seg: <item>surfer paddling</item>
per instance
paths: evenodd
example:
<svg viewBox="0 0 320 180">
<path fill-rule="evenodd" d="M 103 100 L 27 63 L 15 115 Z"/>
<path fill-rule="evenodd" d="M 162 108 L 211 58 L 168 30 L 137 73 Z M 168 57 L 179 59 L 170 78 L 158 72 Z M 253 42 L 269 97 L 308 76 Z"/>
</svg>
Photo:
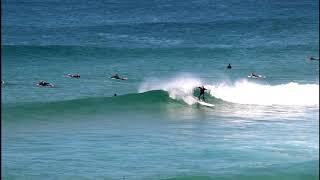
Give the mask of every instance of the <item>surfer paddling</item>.
<svg viewBox="0 0 320 180">
<path fill-rule="evenodd" d="M 199 98 L 200 101 L 201 95 L 204 102 L 205 100 L 204 94 L 206 89 L 207 91 L 206 87 L 205 89 L 203 85 L 202 87 L 198 87 L 200 90 L 200 94 L 198 98 Z"/>
<path fill-rule="evenodd" d="M 314 62 L 314 60 L 319 61 L 319 58 L 311 57 L 310 56 L 309 60 L 313 60 Z"/>
<path fill-rule="evenodd" d="M 37 85 L 37 86 L 44 87 L 54 87 L 54 85 L 50 83 L 46 82 L 42 80 L 43 81 L 40 81 Z"/>
<path fill-rule="evenodd" d="M 126 80 L 129 78 L 121 77 L 117 74 L 115 74 L 110 77 L 113 79 Z"/>
<path fill-rule="evenodd" d="M 251 75 L 252 77 L 259 78 L 260 76 L 252 72 Z"/>
<path fill-rule="evenodd" d="M 262 78 L 264 78 L 266 77 L 252 72 L 248 77 L 249 78 L 258 79 Z"/>
<path fill-rule="evenodd" d="M 78 73 L 76 74 L 68 74 L 69 77 L 74 78 L 80 78 L 80 74 Z"/>
</svg>

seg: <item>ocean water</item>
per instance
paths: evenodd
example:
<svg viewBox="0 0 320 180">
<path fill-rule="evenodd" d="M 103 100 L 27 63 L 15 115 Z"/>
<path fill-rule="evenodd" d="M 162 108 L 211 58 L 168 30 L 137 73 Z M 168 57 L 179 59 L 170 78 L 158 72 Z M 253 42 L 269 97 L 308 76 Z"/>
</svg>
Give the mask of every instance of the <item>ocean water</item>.
<svg viewBox="0 0 320 180">
<path fill-rule="evenodd" d="M 319 1 L 311 0 L 226 1 L 214 0 L 181 1 L 163 0 L 103 0 L 90 1 L 80 0 L 27 0 L 2 0 L 1 78 L 5 83 L 1 89 L 2 156 L 1 161 L 2 179 L 141 179 L 156 180 L 161 179 L 194 180 L 269 179 L 298 180 L 319 179 L 319 61 L 309 61 L 310 56 L 319 57 Z M 214 104 L 213 109 L 197 104 L 198 88 L 202 84 L 208 89 L 205 95 L 207 102 Z M 54 84 L 56 88 L 40 88 L 36 85 L 42 79 Z M 261 79 L 251 79 L 247 77 L 252 71 L 267 77 Z M 115 73 L 128 78 L 127 82 L 109 78 Z M 68 73 L 80 73 L 81 79 L 68 78 Z M 225 69 L 229 62 L 233 68 Z"/>
</svg>

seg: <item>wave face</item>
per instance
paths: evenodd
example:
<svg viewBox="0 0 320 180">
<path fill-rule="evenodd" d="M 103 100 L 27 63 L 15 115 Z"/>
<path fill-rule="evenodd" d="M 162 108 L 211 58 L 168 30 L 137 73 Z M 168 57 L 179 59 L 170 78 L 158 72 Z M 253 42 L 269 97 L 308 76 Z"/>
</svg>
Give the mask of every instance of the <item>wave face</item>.
<svg viewBox="0 0 320 180">
<path fill-rule="evenodd" d="M 319 84 L 302 84 L 290 82 L 286 84 L 274 85 L 259 84 L 254 82 L 250 82 L 245 80 L 239 80 L 232 84 L 224 82 L 220 82 L 213 84 L 203 82 L 201 79 L 190 74 L 184 74 L 168 79 L 149 79 L 140 85 L 138 93 L 119 95 L 115 97 L 102 97 L 68 100 L 42 103 L 38 102 L 19 104 L 15 103 L 11 104 L 3 104 L 4 112 L 4 118 L 13 119 L 17 119 L 17 116 L 22 117 L 28 116 L 37 117 L 42 117 L 66 115 L 76 115 L 80 116 L 85 115 L 92 115 L 117 114 L 124 111 L 128 112 L 147 111 L 157 111 L 180 108 L 195 104 L 198 100 L 199 91 L 197 87 L 203 85 L 208 89 L 206 95 L 206 101 L 217 105 L 217 111 L 224 111 L 225 109 L 236 108 L 229 112 L 234 114 L 238 110 L 237 107 L 228 106 L 231 104 L 262 105 L 268 106 L 272 105 L 317 107 L 319 104 L 318 100 L 319 96 Z M 241 106 L 240 110 L 251 107 Z"/>
<path fill-rule="evenodd" d="M 283 105 L 306 106 L 315 106 L 319 105 L 319 84 L 302 84 L 291 82 L 286 84 L 274 85 L 259 84 L 254 82 L 250 82 L 246 80 L 240 80 L 231 85 L 224 82 L 215 84 L 204 84 L 211 96 L 228 102 L 240 104 L 267 105 Z M 186 75 L 166 80 L 158 80 L 154 79 L 144 82 L 140 87 L 139 92 L 144 92 L 152 90 L 166 90 L 171 98 L 181 100 L 190 105 L 196 103 L 194 91 L 197 87 L 203 84 L 199 78 L 196 78 L 189 75 L 185 76 Z"/>
<path fill-rule="evenodd" d="M 97 115 L 111 114 L 113 113 L 117 114 L 124 111 L 126 112 L 130 111 L 130 110 L 134 112 L 146 110 L 152 108 L 160 109 L 173 102 L 174 100 L 170 99 L 167 92 L 163 91 L 151 91 L 144 93 L 135 93 L 112 97 L 101 97 L 81 99 L 50 102 L 45 102 L 47 103 L 40 102 L 17 104 L 3 104 L 4 112 L 4 119 L 19 119 L 16 117 L 31 117 L 38 118 L 36 117 L 44 118 L 56 116 L 70 116 Z"/>
</svg>

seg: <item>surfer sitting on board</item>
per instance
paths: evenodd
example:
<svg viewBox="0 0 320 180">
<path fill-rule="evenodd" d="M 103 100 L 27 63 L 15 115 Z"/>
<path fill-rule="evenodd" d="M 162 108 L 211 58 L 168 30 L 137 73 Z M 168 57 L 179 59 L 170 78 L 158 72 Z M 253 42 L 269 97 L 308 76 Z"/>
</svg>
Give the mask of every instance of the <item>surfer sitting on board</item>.
<svg viewBox="0 0 320 180">
<path fill-rule="evenodd" d="M 206 90 L 208 89 L 204 88 L 204 86 L 200 87 L 198 87 L 200 90 L 200 94 L 198 98 L 199 98 L 200 101 L 201 95 L 204 102 L 205 100 L 204 96 L 205 90 Z"/>
<path fill-rule="evenodd" d="M 227 67 L 227 69 L 231 69 L 232 67 L 230 63 Z"/>
</svg>

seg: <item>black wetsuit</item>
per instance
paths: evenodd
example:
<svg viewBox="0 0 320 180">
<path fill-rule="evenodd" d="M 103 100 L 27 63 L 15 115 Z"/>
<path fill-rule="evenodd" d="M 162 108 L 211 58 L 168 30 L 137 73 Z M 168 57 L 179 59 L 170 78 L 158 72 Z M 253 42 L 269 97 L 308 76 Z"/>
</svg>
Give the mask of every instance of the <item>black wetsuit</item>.
<svg viewBox="0 0 320 180">
<path fill-rule="evenodd" d="M 117 75 L 113 75 L 112 78 L 118 79 L 122 79 L 118 76 L 120 75 L 115 74 Z"/>
<path fill-rule="evenodd" d="M 38 83 L 40 86 L 48 86 L 50 83 L 42 81 Z"/>
<path fill-rule="evenodd" d="M 233 68 L 232 67 L 230 64 L 226 67 L 229 69 Z"/>
<path fill-rule="evenodd" d="M 208 90 L 206 88 L 202 87 L 198 87 L 200 90 L 200 94 L 198 98 L 199 98 L 200 101 L 201 95 L 204 102 L 205 100 L 204 96 L 205 90 Z"/>
</svg>

